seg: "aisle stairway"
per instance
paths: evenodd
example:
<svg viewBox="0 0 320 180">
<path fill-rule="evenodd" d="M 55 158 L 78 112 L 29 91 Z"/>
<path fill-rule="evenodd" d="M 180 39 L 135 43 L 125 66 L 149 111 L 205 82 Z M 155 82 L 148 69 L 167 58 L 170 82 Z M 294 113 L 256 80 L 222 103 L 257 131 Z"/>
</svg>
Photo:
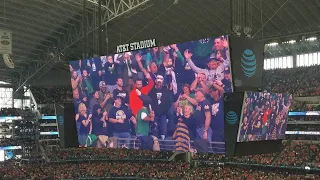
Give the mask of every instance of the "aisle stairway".
<svg viewBox="0 0 320 180">
<path fill-rule="evenodd" d="M 43 158 L 44 156 L 44 158 L 46 162 L 50 162 L 50 160 L 45 151 L 42 145 L 40 143 L 39 145 L 40 153 Z"/>
</svg>

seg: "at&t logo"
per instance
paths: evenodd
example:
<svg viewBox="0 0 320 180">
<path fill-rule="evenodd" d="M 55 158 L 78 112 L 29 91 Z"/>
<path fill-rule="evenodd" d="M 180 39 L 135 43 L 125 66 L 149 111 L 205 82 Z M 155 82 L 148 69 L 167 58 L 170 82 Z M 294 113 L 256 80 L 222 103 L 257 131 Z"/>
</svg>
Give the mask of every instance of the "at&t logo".
<svg viewBox="0 0 320 180">
<path fill-rule="evenodd" d="M 226 120 L 230 125 L 234 125 L 237 121 L 238 119 L 237 114 L 233 111 L 229 111 L 226 116 Z"/>
<path fill-rule="evenodd" d="M 256 57 L 254 53 L 251 49 L 245 49 L 242 55 L 241 59 L 241 63 L 242 69 L 244 73 L 245 76 L 250 78 L 254 76 L 256 72 Z"/>
</svg>

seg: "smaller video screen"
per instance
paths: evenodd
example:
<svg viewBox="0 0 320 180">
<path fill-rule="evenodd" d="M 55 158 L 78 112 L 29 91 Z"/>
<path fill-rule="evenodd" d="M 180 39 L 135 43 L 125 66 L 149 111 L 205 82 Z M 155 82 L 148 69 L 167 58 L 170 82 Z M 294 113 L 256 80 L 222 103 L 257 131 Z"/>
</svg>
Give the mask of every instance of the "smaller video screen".
<svg viewBox="0 0 320 180">
<path fill-rule="evenodd" d="M 244 96 L 244 100 L 242 108 L 241 119 L 239 127 L 237 141 L 240 142 L 259 141 L 284 139 L 287 125 L 288 114 L 289 110 L 292 100 L 292 95 L 288 94 L 275 93 L 259 92 L 245 92 Z"/>
</svg>

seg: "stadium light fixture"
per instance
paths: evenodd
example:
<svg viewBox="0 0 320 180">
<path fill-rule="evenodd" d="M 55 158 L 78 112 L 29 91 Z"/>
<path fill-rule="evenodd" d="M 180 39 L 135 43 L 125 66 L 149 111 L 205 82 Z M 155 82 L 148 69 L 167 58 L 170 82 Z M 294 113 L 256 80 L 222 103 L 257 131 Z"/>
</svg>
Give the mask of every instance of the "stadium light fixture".
<svg viewBox="0 0 320 180">
<path fill-rule="evenodd" d="M 317 40 L 317 37 L 310 37 L 305 40 L 307 41 L 313 41 Z"/>
<path fill-rule="evenodd" d="M 267 46 L 274 47 L 278 45 L 278 43 L 277 42 L 273 42 L 268 44 L 267 45 Z"/>
<path fill-rule="evenodd" d="M 289 44 L 293 44 L 296 43 L 296 40 L 292 40 L 288 41 Z"/>
</svg>

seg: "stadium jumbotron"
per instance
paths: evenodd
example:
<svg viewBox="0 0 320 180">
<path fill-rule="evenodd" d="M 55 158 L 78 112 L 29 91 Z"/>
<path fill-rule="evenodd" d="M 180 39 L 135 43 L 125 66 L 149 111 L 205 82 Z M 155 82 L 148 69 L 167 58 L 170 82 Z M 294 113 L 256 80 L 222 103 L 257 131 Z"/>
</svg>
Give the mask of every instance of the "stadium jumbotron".
<svg viewBox="0 0 320 180">
<path fill-rule="evenodd" d="M 0 0 L 0 117 L 0 176 L 4 179 L 175 179 L 195 180 L 208 179 L 320 179 L 320 49 L 319 45 L 320 31 L 320 3 L 316 0 L 281 0 L 275 1 L 247 0 L 42 0 Z"/>
</svg>

